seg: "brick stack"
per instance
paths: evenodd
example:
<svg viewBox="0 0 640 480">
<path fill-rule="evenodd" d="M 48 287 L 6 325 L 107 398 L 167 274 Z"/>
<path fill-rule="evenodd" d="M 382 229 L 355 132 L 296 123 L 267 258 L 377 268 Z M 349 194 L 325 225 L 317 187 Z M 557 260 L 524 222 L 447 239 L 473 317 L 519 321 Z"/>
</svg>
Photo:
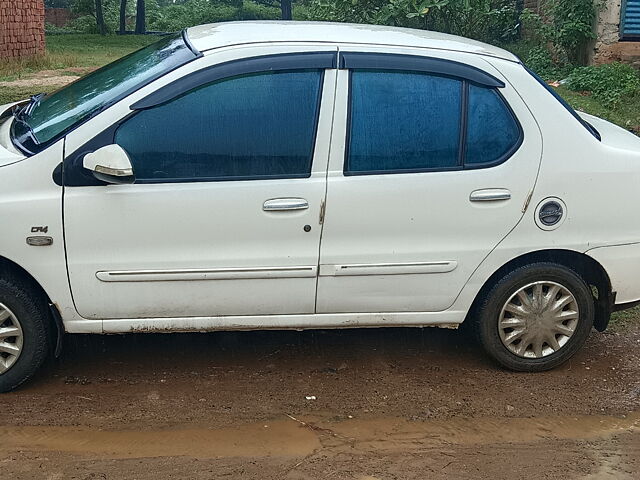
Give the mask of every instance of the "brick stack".
<svg viewBox="0 0 640 480">
<path fill-rule="evenodd" d="M 0 0 L 0 59 L 14 58 L 32 56 L 44 52 L 45 47 L 44 28 L 44 0 Z"/>
</svg>

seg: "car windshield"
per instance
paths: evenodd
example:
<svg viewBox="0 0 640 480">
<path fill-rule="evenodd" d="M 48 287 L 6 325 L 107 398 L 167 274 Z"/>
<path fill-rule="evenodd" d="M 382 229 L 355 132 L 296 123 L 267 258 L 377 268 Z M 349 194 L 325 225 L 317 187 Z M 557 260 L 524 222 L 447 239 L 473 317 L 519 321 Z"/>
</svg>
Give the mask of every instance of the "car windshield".
<svg viewBox="0 0 640 480">
<path fill-rule="evenodd" d="M 71 129 L 138 89 L 174 69 L 198 57 L 199 53 L 193 50 L 185 39 L 184 34 L 179 33 L 164 37 L 159 41 L 130 54 L 92 73 L 49 95 L 34 95 L 29 103 L 15 111 L 16 120 L 12 125 L 13 142 L 25 152 L 32 153 L 42 150 L 46 145 L 58 139 Z"/>
</svg>

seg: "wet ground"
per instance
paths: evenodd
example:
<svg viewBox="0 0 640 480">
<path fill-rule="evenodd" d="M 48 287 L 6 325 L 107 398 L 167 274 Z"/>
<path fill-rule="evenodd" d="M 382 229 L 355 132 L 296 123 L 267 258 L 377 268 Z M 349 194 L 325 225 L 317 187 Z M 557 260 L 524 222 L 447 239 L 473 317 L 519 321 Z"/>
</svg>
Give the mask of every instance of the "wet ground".
<svg viewBox="0 0 640 480">
<path fill-rule="evenodd" d="M 20 391 L 0 396 L 0 471 L 5 479 L 96 479 L 234 478 L 266 479 L 415 479 L 474 478 L 631 479 L 640 477 L 640 327 L 631 325 L 616 333 L 593 333 L 584 349 L 571 362 L 554 371 L 538 374 L 516 374 L 499 369 L 457 331 L 432 329 L 383 329 L 301 332 L 265 332 L 68 337 L 63 356 Z"/>
</svg>

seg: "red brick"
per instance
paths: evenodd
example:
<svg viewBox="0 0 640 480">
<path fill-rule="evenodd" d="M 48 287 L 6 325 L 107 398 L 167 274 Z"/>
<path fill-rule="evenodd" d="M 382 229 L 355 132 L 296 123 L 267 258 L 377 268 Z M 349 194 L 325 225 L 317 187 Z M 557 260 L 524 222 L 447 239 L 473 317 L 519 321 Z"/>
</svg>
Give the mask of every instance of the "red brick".
<svg viewBox="0 0 640 480">
<path fill-rule="evenodd" d="M 44 31 L 44 0 L 0 0 L 0 58 L 30 56 L 44 51 L 45 46 Z"/>
</svg>

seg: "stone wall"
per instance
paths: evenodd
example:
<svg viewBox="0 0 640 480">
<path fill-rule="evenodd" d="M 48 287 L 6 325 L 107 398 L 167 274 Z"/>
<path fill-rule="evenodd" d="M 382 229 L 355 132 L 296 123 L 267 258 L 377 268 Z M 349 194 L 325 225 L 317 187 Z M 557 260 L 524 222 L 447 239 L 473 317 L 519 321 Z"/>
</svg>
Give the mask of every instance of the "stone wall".
<svg viewBox="0 0 640 480">
<path fill-rule="evenodd" d="M 0 59 L 13 58 L 32 56 L 44 52 L 45 47 L 44 26 L 44 0 L 0 0 Z"/>
</svg>

